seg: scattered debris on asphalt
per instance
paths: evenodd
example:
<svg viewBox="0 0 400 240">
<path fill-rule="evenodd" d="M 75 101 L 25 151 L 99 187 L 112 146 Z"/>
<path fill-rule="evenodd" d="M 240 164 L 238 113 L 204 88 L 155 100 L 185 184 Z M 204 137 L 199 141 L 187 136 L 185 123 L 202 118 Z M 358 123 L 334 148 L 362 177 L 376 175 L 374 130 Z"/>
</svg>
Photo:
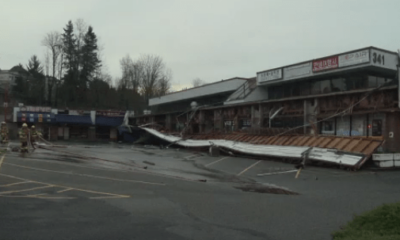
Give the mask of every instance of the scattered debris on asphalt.
<svg viewBox="0 0 400 240">
<path fill-rule="evenodd" d="M 154 167 L 155 163 L 147 161 L 143 161 L 143 163 L 150 165 L 153 165 Z"/>
<path fill-rule="evenodd" d="M 298 193 L 281 188 L 269 185 L 268 185 L 256 183 L 252 184 L 248 184 L 241 186 L 237 186 L 233 188 L 239 189 L 245 192 L 249 192 L 266 193 L 276 194 L 293 195 L 299 195 L 299 193 Z"/>
</svg>

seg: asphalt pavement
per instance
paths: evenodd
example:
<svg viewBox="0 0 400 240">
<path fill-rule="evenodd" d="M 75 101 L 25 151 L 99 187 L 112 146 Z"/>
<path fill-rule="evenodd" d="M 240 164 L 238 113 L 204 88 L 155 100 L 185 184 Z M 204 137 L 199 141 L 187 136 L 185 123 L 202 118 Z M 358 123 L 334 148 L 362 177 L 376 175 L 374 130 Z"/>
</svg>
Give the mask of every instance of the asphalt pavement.
<svg viewBox="0 0 400 240">
<path fill-rule="evenodd" d="M 331 239 L 330 233 L 338 229 L 357 214 L 382 204 L 400 201 L 400 173 L 395 171 L 376 172 L 365 170 L 356 172 L 307 166 L 296 176 L 297 172 L 292 164 L 266 159 L 250 159 L 237 156 L 209 157 L 207 153 L 185 149 L 163 149 L 153 146 L 137 146 L 114 144 L 76 144 L 65 147 L 61 146 L 36 149 L 33 153 L 22 155 L 16 152 L 9 152 L 0 159 L 0 236 L 5 239 L 192 239 Z"/>
</svg>

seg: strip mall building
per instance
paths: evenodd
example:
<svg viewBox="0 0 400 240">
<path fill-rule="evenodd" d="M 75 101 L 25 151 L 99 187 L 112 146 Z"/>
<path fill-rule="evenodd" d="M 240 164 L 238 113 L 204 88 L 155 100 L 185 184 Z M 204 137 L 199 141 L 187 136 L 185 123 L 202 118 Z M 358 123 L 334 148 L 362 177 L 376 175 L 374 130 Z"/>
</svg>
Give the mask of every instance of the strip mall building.
<svg viewBox="0 0 400 240">
<path fill-rule="evenodd" d="M 13 124 L 9 124 L 11 132 L 11 138 L 16 136 L 17 127 L 21 127 L 22 123 L 26 123 L 30 126 L 35 125 L 38 130 L 43 133 L 44 137 L 51 140 L 67 140 L 71 139 L 82 140 L 98 140 L 103 139 L 114 140 L 118 140 L 118 127 L 122 124 L 126 111 L 114 111 L 110 110 L 104 111 L 89 111 L 75 110 L 53 109 L 49 107 L 24 106 L 22 107 L 15 107 L 13 114 Z"/>
<path fill-rule="evenodd" d="M 382 150 L 387 152 L 400 151 L 400 125 L 398 59 L 398 53 L 372 47 L 368 47 L 289 65 L 257 72 L 255 78 L 234 78 L 168 94 L 157 98 L 150 99 L 149 104 L 151 114 L 136 115 L 132 120 L 137 125 L 154 123 L 166 132 L 178 132 L 185 128 L 186 134 L 211 134 L 241 131 L 255 132 L 259 134 L 263 133 L 273 135 L 275 130 L 281 133 L 287 129 L 297 128 L 284 134 L 312 134 L 360 138 L 371 137 L 380 137 L 384 139 Z"/>
</svg>

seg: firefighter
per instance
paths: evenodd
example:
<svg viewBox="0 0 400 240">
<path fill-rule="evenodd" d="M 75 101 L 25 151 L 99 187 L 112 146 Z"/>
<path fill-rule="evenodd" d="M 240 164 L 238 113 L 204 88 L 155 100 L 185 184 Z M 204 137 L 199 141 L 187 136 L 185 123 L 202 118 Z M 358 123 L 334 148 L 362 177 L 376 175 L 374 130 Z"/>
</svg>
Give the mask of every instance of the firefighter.
<svg viewBox="0 0 400 240">
<path fill-rule="evenodd" d="M 28 127 L 26 123 L 23 123 L 22 127 L 19 132 L 19 137 L 21 145 L 21 153 L 28 152 L 28 143 L 29 131 Z"/>
<path fill-rule="evenodd" d="M 3 121 L 1 124 L 1 143 L 3 144 L 7 144 L 8 142 L 8 136 L 9 132 L 6 122 Z"/>
<path fill-rule="evenodd" d="M 41 137 L 41 133 L 37 131 L 34 125 L 31 126 L 30 137 L 32 138 L 30 138 L 32 146 L 35 148 L 36 148 L 35 146 L 36 142 L 40 139 L 38 138 Z"/>
</svg>

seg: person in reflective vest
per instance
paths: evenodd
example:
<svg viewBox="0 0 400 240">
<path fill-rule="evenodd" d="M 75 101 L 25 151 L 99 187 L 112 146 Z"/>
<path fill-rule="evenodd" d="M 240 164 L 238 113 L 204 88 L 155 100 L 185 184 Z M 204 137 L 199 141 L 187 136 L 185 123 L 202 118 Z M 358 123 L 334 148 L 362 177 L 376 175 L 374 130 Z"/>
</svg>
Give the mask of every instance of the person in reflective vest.
<svg viewBox="0 0 400 240">
<path fill-rule="evenodd" d="M 1 124 L 1 143 L 3 144 L 7 144 L 8 142 L 8 136 L 9 132 L 6 122 L 3 121 Z"/>
<path fill-rule="evenodd" d="M 28 152 L 28 143 L 29 131 L 28 127 L 26 123 L 23 123 L 22 127 L 19 132 L 19 137 L 21 145 L 21 153 Z"/>
<path fill-rule="evenodd" d="M 32 124 L 30 133 L 31 138 L 30 139 L 33 147 L 35 148 L 36 143 L 39 139 L 40 136 L 41 138 L 41 133 L 37 131 L 34 125 L 33 126 Z"/>
</svg>

